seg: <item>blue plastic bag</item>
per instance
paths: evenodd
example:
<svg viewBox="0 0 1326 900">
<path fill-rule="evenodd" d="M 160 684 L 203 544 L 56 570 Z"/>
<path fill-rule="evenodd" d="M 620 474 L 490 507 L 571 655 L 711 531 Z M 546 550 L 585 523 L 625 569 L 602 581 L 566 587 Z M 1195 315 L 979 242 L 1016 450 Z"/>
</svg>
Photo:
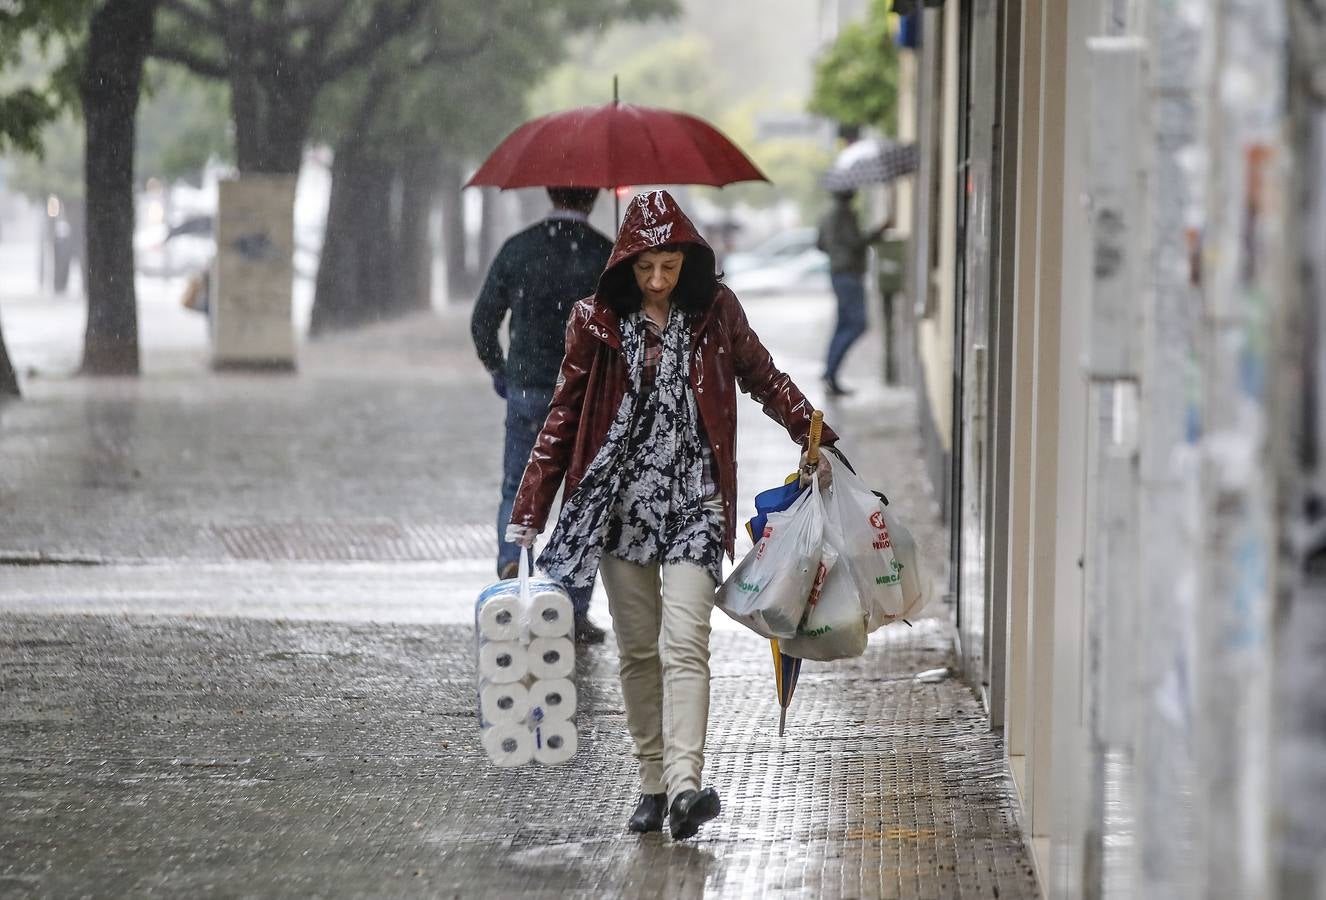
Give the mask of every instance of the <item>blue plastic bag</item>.
<svg viewBox="0 0 1326 900">
<path fill-rule="evenodd" d="M 756 514 L 747 524 L 748 534 L 753 542 L 757 542 L 764 531 L 769 513 L 781 512 L 790 508 L 802 491 L 798 477 L 794 474 L 789 481 L 779 487 L 768 489 L 757 494 L 755 498 Z"/>
</svg>

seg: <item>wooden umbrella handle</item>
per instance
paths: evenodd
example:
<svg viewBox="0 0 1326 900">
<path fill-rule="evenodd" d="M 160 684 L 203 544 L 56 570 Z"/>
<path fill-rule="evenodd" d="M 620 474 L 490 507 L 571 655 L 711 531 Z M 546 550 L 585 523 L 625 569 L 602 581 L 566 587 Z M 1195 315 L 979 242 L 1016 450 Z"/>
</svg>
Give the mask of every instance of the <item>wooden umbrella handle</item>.
<svg viewBox="0 0 1326 900">
<path fill-rule="evenodd" d="M 816 409 L 812 413 L 807 446 L 807 463 L 813 467 L 818 464 L 820 444 L 823 422 L 823 411 Z"/>
</svg>

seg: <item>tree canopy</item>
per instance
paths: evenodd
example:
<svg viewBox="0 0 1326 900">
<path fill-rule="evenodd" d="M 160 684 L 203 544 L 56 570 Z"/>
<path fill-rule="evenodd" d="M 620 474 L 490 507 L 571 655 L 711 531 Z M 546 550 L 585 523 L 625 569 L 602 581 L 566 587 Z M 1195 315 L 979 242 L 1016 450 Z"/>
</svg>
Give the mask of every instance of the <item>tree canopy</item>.
<svg viewBox="0 0 1326 900">
<path fill-rule="evenodd" d="M 872 126 L 891 133 L 895 130 L 898 72 L 898 56 L 890 23 L 889 0 L 872 0 L 867 18 L 844 28 L 816 65 L 814 84 L 808 107 L 810 111 L 844 124 Z"/>
<path fill-rule="evenodd" d="M 803 208 L 812 208 L 819 198 L 816 176 L 829 163 L 827 151 L 818 140 L 801 137 L 761 138 L 757 124 L 762 113 L 796 114 L 803 102 L 795 96 L 770 97 L 762 87 L 726 77 L 717 62 L 724 56 L 706 33 L 693 28 L 632 28 L 577 54 L 572 61 L 560 66 L 530 95 L 534 113 L 542 113 L 582 105 L 601 104 L 611 99 L 612 74 L 618 75 L 621 101 L 679 110 L 704 118 L 720 129 L 757 164 L 774 185 L 755 183 L 738 184 L 719 189 L 696 186 L 690 190 L 721 209 L 741 204 L 760 208 L 789 198 Z M 637 40 L 639 33 L 656 34 L 653 39 Z M 621 47 L 633 44 L 634 49 L 626 53 Z"/>
<path fill-rule="evenodd" d="M 43 132 L 75 99 L 75 91 L 67 70 L 61 66 L 68 46 L 85 28 L 94 0 L 44 0 L 40 3 L 17 3 L 0 9 L 0 153 L 14 150 L 34 154 L 41 153 Z"/>
</svg>

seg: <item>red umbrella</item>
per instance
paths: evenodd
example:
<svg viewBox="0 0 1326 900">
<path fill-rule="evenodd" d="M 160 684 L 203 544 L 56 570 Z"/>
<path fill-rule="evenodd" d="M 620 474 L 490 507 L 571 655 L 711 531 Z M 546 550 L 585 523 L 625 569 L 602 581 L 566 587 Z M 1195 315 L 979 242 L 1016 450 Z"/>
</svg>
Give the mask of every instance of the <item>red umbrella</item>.
<svg viewBox="0 0 1326 900">
<path fill-rule="evenodd" d="M 465 186 L 490 186 L 505 189 L 542 186 L 605 188 L 643 184 L 693 184 L 719 186 L 742 181 L 768 180 L 741 150 L 717 129 L 700 119 L 687 113 L 615 102 L 600 106 L 580 108 L 548 115 L 524 123 L 503 140 Z"/>
</svg>

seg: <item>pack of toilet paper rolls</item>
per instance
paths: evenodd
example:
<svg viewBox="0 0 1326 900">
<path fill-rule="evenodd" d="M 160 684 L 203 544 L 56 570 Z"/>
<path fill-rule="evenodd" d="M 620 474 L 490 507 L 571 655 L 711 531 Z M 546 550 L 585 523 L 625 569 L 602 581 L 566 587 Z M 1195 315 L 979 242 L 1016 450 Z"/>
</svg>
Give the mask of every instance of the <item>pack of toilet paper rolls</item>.
<svg viewBox="0 0 1326 900">
<path fill-rule="evenodd" d="M 498 767 L 516 767 L 534 762 L 543 765 L 558 765 L 569 761 L 578 750 L 578 732 L 573 718 L 576 710 L 577 696 L 574 684 L 566 679 L 535 679 L 527 687 L 524 683 L 500 684 L 484 684 L 480 690 L 481 725 L 482 745 L 491 762 Z"/>
<path fill-rule="evenodd" d="M 571 637 L 574 626 L 573 608 L 567 593 L 553 581 L 529 577 L 524 601 L 519 578 L 493 583 L 480 593 L 475 608 L 476 675 L 482 748 L 495 766 L 512 767 L 528 764 L 555 765 L 569 761 L 578 749 L 578 735 L 574 721 L 577 704 L 577 691 L 570 677 L 574 670 L 575 650 Z"/>
<path fill-rule="evenodd" d="M 476 633 L 480 641 L 506 641 L 521 640 L 524 635 L 532 637 L 564 637 L 572 634 L 574 626 L 573 608 L 569 596 L 557 583 L 546 579 L 530 578 L 530 603 L 527 609 L 522 603 L 519 579 L 509 579 L 497 582 L 482 590 L 476 603 Z"/>
<path fill-rule="evenodd" d="M 507 683 L 481 682 L 479 692 L 481 726 L 529 723 L 537 723 L 547 719 L 573 720 L 577 707 L 577 692 L 574 683 L 567 679 L 527 679 L 521 682 Z"/>
<path fill-rule="evenodd" d="M 543 765 L 559 765 L 572 759 L 578 748 L 578 733 L 572 720 L 548 719 L 536 725 L 494 725 L 483 730 L 482 741 L 486 753 L 493 764 L 499 767 L 515 767 L 533 762 Z"/>
</svg>

